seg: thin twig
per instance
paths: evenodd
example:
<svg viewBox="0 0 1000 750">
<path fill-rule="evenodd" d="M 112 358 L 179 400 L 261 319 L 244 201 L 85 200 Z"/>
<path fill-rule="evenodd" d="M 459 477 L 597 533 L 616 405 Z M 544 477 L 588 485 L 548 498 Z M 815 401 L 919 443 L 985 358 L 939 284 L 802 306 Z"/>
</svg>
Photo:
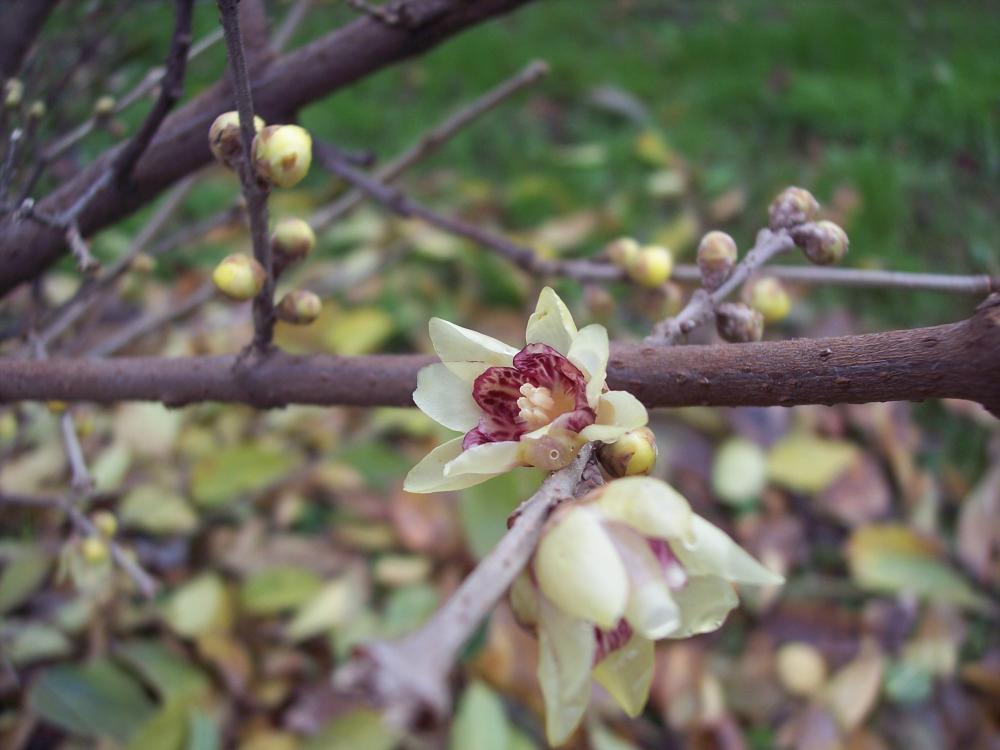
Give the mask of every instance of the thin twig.
<svg viewBox="0 0 1000 750">
<path fill-rule="evenodd" d="M 402 25 L 403 21 L 402 14 L 394 12 L 392 8 L 382 5 L 377 5 L 366 0 L 346 0 L 349 7 L 388 26 L 395 27 Z"/>
<path fill-rule="evenodd" d="M 10 134 L 7 147 L 2 166 L 0 166 L 0 205 L 3 205 L 6 199 L 8 189 L 13 172 L 13 166 L 18 146 L 23 134 L 21 128 L 15 128 Z"/>
<path fill-rule="evenodd" d="M 242 190 L 246 204 L 254 255 L 267 274 L 263 287 L 253 302 L 254 330 L 253 348 L 259 353 L 268 350 L 271 346 L 275 321 L 273 306 L 274 283 L 270 240 L 268 234 L 267 194 L 256 176 L 252 161 L 251 146 L 255 136 L 253 100 L 241 34 L 238 7 L 238 0 L 217 0 L 226 41 L 234 94 L 239 115 L 243 147 L 239 164 L 239 173 Z"/>
<path fill-rule="evenodd" d="M 71 413 L 67 410 L 60 417 L 59 421 L 61 438 L 71 470 L 71 485 L 74 491 L 79 494 L 84 494 L 92 489 L 93 481 L 86 464 L 76 430 L 75 422 Z"/>
<path fill-rule="evenodd" d="M 296 2 L 288 12 L 273 35 L 271 41 L 271 45 L 275 50 L 280 50 L 285 48 L 311 8 L 315 0 L 297 0 Z"/>
</svg>

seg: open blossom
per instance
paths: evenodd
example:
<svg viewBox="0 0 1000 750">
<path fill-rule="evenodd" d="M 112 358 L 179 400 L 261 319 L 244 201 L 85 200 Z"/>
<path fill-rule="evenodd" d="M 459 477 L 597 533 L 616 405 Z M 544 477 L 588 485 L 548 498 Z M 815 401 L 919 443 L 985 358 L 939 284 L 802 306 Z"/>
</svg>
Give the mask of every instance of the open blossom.
<svg viewBox="0 0 1000 750">
<path fill-rule="evenodd" d="M 546 709 L 546 732 L 551 745 L 564 743 L 580 722 L 589 700 L 593 676 L 631 717 L 639 714 L 646 703 L 653 674 L 653 642 L 665 638 L 683 638 L 718 629 L 738 601 L 732 584 L 777 585 L 784 580 L 758 563 L 724 532 L 692 512 L 686 500 L 664 482 L 641 476 L 615 480 L 579 501 L 560 507 L 549 521 L 531 563 L 512 588 L 511 601 L 519 620 L 537 630 L 540 649 L 538 674 Z"/>
<path fill-rule="evenodd" d="M 551 288 L 544 288 L 526 327 L 526 346 L 520 350 L 487 336 L 434 317 L 429 323 L 430 337 L 441 362 L 422 368 L 413 401 L 427 415 L 444 426 L 465 433 L 435 449 L 410 471 L 403 487 L 410 492 L 432 492 L 466 488 L 519 466 L 534 466 L 554 471 L 567 465 L 587 441 L 613 442 L 629 431 L 647 424 L 646 408 L 632 395 L 623 391 L 607 391 L 605 379 L 609 352 L 607 330 L 597 323 L 578 330 L 567 307 Z"/>
</svg>

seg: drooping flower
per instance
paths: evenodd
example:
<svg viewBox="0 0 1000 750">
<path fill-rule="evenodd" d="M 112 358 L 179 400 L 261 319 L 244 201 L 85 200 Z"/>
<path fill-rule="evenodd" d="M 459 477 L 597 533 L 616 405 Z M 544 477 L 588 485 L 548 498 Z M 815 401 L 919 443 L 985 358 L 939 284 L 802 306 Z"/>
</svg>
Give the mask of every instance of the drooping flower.
<svg viewBox="0 0 1000 750">
<path fill-rule="evenodd" d="M 609 349 L 607 330 L 596 323 L 578 330 L 567 307 L 551 288 L 544 288 L 526 327 L 526 346 L 519 350 L 488 336 L 434 317 L 429 323 L 431 341 L 442 362 L 422 368 L 413 401 L 427 415 L 444 426 L 465 434 L 437 447 L 409 472 L 403 488 L 417 493 L 463 489 L 519 466 L 534 466 L 552 471 L 567 466 L 585 442 L 596 441 L 612 443 L 629 431 L 647 424 L 646 408 L 632 395 L 623 391 L 608 391 L 605 383 Z"/>
<path fill-rule="evenodd" d="M 683 638 L 718 629 L 739 600 L 732 584 L 777 585 L 784 580 L 757 562 L 722 530 L 692 512 L 685 498 L 662 481 L 646 477 L 627 477 L 610 482 L 577 502 L 560 507 L 547 524 L 532 561 L 511 589 L 511 601 L 520 622 L 537 629 L 540 649 L 538 673 L 546 708 L 546 731 L 550 744 L 559 745 L 571 735 L 584 714 L 591 692 L 591 678 L 596 679 L 631 717 L 639 714 L 646 703 L 653 674 L 655 640 Z"/>
</svg>

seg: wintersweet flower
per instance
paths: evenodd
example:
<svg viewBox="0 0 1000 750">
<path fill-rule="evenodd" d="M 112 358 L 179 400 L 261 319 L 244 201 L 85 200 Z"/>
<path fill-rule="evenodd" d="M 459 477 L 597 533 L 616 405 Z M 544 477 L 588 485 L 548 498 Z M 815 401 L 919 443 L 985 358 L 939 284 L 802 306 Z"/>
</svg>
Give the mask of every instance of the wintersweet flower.
<svg viewBox="0 0 1000 750">
<path fill-rule="evenodd" d="M 607 390 L 605 379 L 609 352 L 607 330 L 596 323 L 578 330 L 567 307 L 550 287 L 540 293 L 536 309 L 527 322 L 526 345 L 521 351 L 490 337 L 434 317 L 429 324 L 431 341 L 441 361 L 421 369 L 413 401 L 427 415 L 447 428 L 465 433 L 437 447 L 409 472 L 403 488 L 410 492 L 423 493 L 461 489 L 477 484 L 519 466 L 534 466 L 552 471 L 567 466 L 583 445 L 592 440 L 611 444 L 624 434 L 646 424 L 648 418 L 644 406 L 628 392 Z"/>
<path fill-rule="evenodd" d="M 652 679 L 655 640 L 683 638 L 718 629 L 739 600 L 732 584 L 777 585 L 784 580 L 760 564 L 719 528 L 693 513 L 684 497 L 662 481 L 646 477 L 627 477 L 610 482 L 577 502 L 560 507 L 548 522 L 530 565 L 511 588 L 511 601 L 520 622 L 537 630 L 540 649 L 538 674 L 546 709 L 546 734 L 553 746 L 566 741 L 578 725 L 589 701 L 593 676 L 631 717 L 637 716 L 646 704 Z"/>
</svg>

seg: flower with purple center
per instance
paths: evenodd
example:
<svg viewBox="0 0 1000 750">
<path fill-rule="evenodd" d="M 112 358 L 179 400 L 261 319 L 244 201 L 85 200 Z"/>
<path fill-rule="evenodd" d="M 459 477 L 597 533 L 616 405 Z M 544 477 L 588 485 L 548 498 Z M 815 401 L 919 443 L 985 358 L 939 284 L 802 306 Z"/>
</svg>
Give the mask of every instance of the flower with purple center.
<svg viewBox="0 0 1000 750">
<path fill-rule="evenodd" d="M 495 339 L 437 318 L 430 320 L 430 338 L 441 362 L 422 368 L 413 401 L 426 414 L 444 426 L 465 433 L 436 448 L 409 472 L 403 488 L 411 492 L 433 492 L 466 488 L 519 466 L 534 466 L 552 471 L 567 466 L 584 444 L 593 440 L 611 444 L 623 435 L 647 423 L 647 412 L 640 402 L 626 391 L 608 391 L 605 380 L 609 351 L 607 330 L 596 323 L 578 330 L 567 307 L 551 288 L 544 288 L 526 327 L 526 344 L 520 351 Z"/>
<path fill-rule="evenodd" d="M 783 579 L 757 562 L 724 532 L 692 512 L 685 498 L 664 482 L 646 477 L 629 477 L 612 481 L 579 501 L 560 506 L 549 520 L 530 564 L 511 589 L 511 602 L 520 622 L 537 630 L 540 649 L 538 674 L 546 709 L 546 732 L 551 745 L 564 743 L 579 723 L 589 701 L 593 676 L 631 717 L 639 714 L 646 703 L 652 679 L 655 640 L 683 638 L 718 629 L 739 600 L 732 584 L 778 585 Z"/>
</svg>

